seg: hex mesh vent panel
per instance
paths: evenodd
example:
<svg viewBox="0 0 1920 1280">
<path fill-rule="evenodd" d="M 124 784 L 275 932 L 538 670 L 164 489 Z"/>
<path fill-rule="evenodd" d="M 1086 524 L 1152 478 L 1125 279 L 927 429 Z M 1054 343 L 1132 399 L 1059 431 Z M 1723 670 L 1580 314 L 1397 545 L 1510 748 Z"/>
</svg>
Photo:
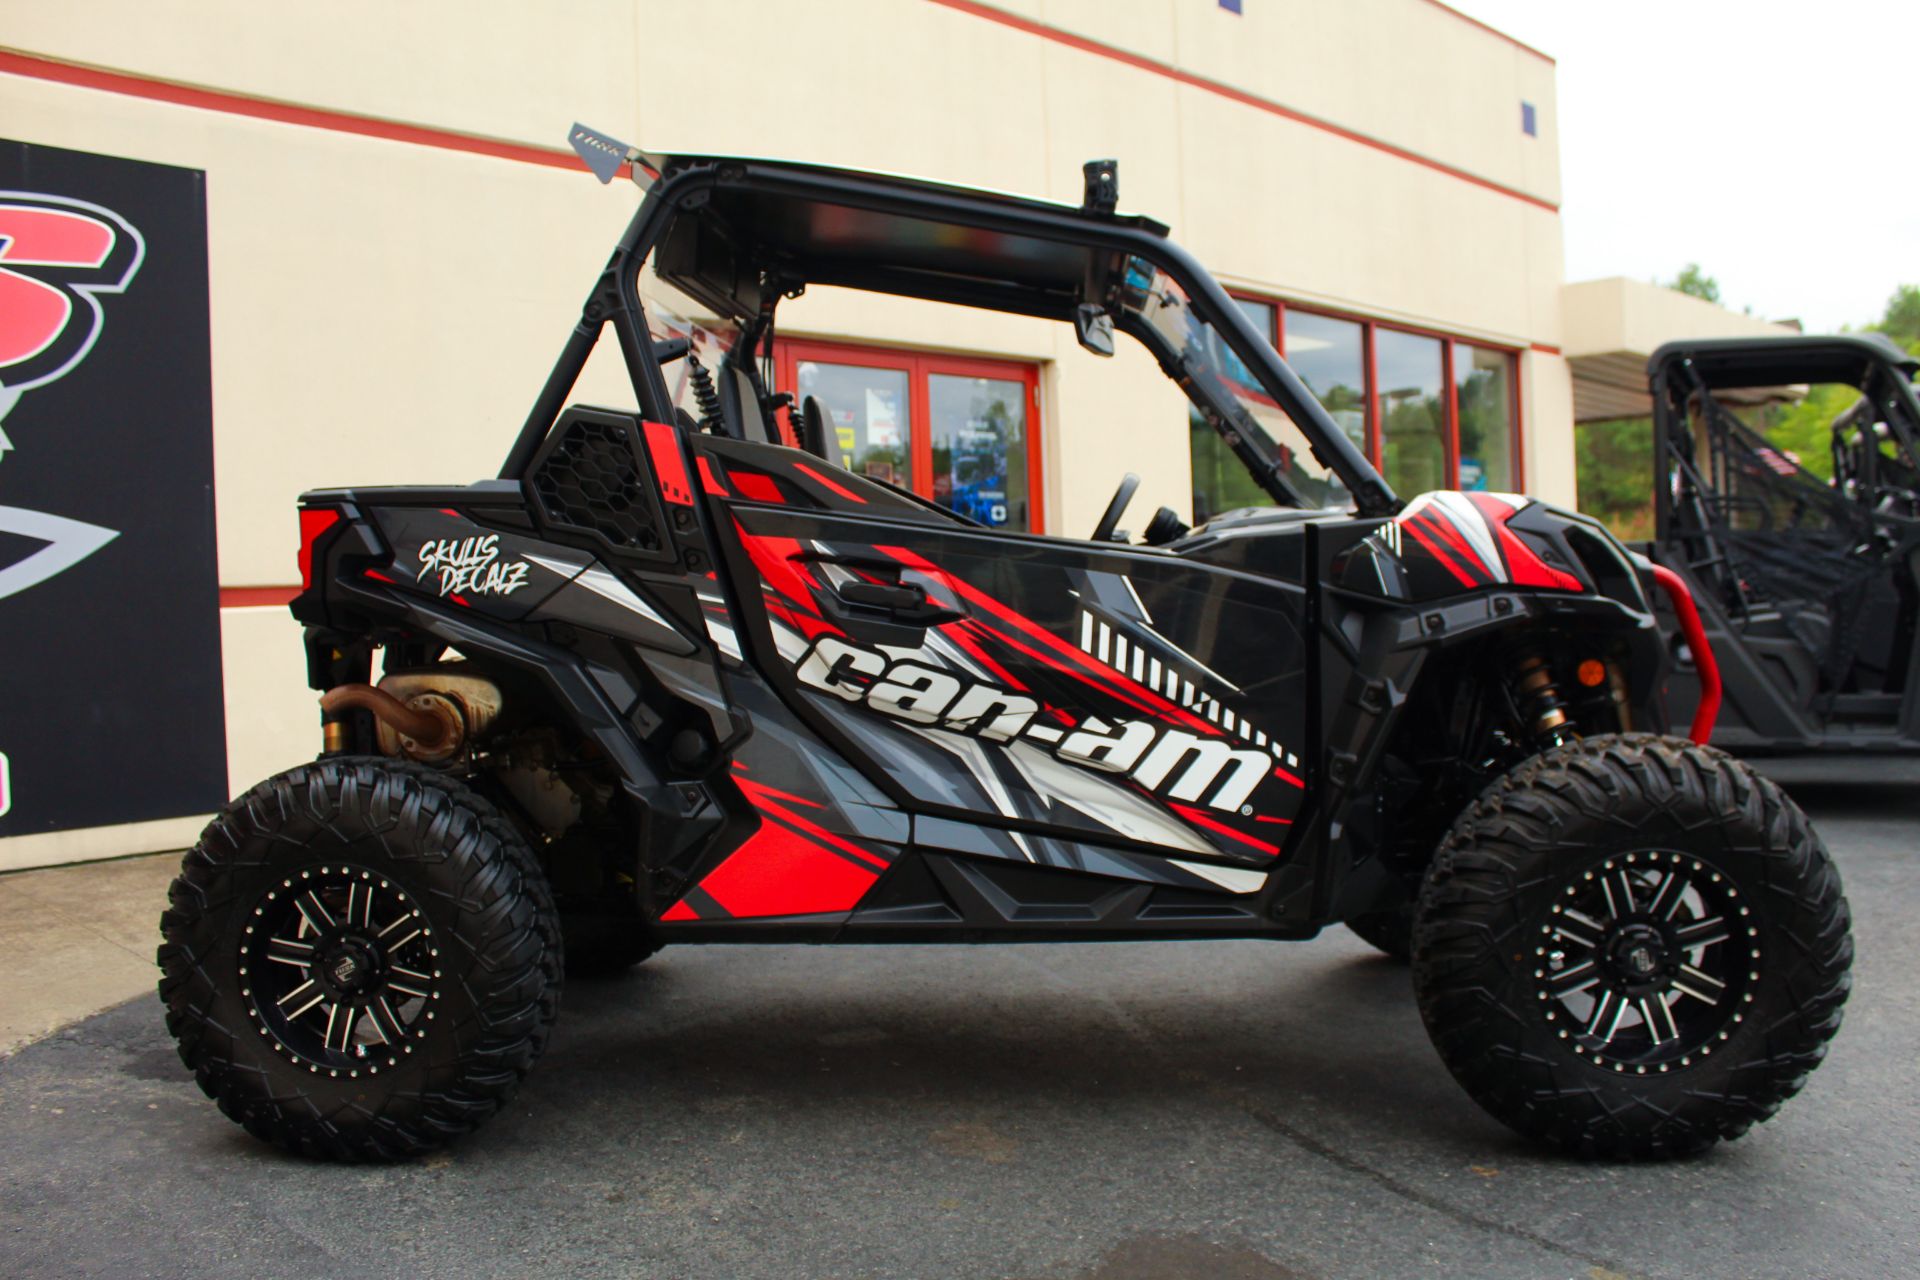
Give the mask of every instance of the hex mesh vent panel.
<svg viewBox="0 0 1920 1280">
<path fill-rule="evenodd" d="M 614 548 L 657 553 L 662 547 L 655 506 L 647 492 L 630 430 L 623 422 L 581 418 L 562 424 L 559 436 L 531 478 L 549 520 L 598 535 Z"/>
</svg>

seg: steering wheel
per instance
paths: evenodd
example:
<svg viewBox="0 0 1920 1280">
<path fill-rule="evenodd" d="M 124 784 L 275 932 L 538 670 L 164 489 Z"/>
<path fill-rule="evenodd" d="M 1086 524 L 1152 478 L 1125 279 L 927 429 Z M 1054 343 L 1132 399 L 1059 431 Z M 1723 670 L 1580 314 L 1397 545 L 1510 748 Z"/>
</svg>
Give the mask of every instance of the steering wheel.
<svg viewBox="0 0 1920 1280">
<path fill-rule="evenodd" d="M 1119 522 L 1141 482 L 1136 474 L 1130 472 L 1125 474 L 1114 495 L 1097 524 L 1091 539 L 1098 542 L 1111 542 Z"/>
</svg>

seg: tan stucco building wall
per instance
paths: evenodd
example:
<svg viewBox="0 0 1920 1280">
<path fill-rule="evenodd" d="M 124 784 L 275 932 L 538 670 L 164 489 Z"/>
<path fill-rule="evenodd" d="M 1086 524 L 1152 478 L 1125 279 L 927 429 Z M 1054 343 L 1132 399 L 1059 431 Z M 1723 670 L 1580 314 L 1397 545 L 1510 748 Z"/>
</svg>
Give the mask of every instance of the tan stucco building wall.
<svg viewBox="0 0 1920 1280">
<path fill-rule="evenodd" d="M 224 0 L 2 2 L 0 29 L 0 134 L 16 140 L 199 168 L 207 171 L 218 547 L 232 788 L 313 755 L 319 744 L 296 628 L 280 606 L 243 604 L 241 590 L 292 583 L 296 494 L 329 483 L 463 482 L 493 473 L 636 197 L 630 187 L 600 188 L 561 148 L 575 118 L 657 150 L 760 154 L 895 171 L 1078 202 L 1084 159 L 1119 157 L 1123 206 L 1158 217 L 1235 290 L 1514 349 L 1527 491 L 1572 502 L 1572 387 L 1564 357 L 1559 180 L 1552 61 L 1429 0 L 1284 0 L 1230 13 L 1210 0 L 711 0 L 576 0 L 561 8 L 466 0 L 267 6 Z M 1018 358 L 1039 365 L 1047 531 L 1084 533 L 1126 469 L 1148 477 L 1135 511 L 1190 505 L 1184 404 L 1143 354 L 1095 365 L 1058 326 L 820 291 L 781 311 L 786 333 Z M 0 868 L 182 844 L 198 825 L 192 820 L 0 840 Z M 600 360 L 575 399 L 631 404 L 615 360 Z M 1536 135 L 1521 130 L 1522 102 L 1533 105 Z"/>
</svg>

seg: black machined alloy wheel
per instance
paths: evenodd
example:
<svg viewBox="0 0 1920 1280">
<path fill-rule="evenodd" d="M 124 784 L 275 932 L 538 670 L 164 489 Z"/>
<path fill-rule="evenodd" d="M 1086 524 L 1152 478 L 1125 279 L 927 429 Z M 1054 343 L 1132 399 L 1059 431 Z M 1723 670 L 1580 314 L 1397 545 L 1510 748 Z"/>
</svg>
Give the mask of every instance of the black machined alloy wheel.
<svg viewBox="0 0 1920 1280">
<path fill-rule="evenodd" d="M 1588 1157 L 1655 1158 L 1686 1154 L 1743 1134 L 1801 1088 L 1840 1024 L 1852 955 L 1848 909 L 1833 865 L 1805 816 L 1779 788 L 1718 751 L 1651 735 L 1612 735 L 1558 747 L 1520 766 L 1490 787 L 1458 821 L 1435 858 L 1417 910 L 1413 942 L 1416 993 L 1429 1031 L 1446 1064 L 1477 1101 L 1515 1130 L 1555 1147 Z"/>
<path fill-rule="evenodd" d="M 1754 1000 L 1760 965 L 1759 926 L 1731 880 L 1711 864 L 1673 851 L 1645 850 L 1612 856 L 1565 887 L 1564 898 L 1540 925 L 1534 976 L 1546 1020 L 1557 1023 L 1556 1035 L 1594 1063 L 1624 1074 L 1662 1073 L 1711 1055 L 1716 1043 L 1728 1041 Z"/>
<path fill-rule="evenodd" d="M 282 1054 L 313 1072 L 352 1078 L 395 1068 L 430 1031 L 441 955 L 425 912 L 393 880 L 362 867 L 342 863 L 297 871 L 267 891 L 244 930 L 238 974 L 251 1016 Z"/>
<path fill-rule="evenodd" d="M 334 1160 L 397 1159 L 429 1150 L 477 1126 L 509 1099 L 544 1046 L 558 1004 L 562 965 L 559 925 L 545 878 L 520 835 L 491 805 L 456 779 L 423 766 L 379 758 L 335 757 L 277 775 L 236 800 L 210 824 L 172 885 L 162 927 L 160 993 L 183 1060 L 225 1113 L 257 1136 L 300 1154 Z"/>
</svg>

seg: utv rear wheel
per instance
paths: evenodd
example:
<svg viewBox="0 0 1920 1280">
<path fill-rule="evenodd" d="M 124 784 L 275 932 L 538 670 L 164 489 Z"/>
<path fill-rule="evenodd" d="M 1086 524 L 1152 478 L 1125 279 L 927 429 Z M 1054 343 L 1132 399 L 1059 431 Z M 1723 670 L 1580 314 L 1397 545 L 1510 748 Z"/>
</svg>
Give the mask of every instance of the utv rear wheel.
<svg viewBox="0 0 1920 1280">
<path fill-rule="evenodd" d="M 1430 870 L 1414 924 L 1414 979 L 1422 1016 L 1445 1063 L 1475 1100 L 1515 1130 L 1558 1149 L 1588 1157 L 1659 1158 L 1688 1154 L 1739 1136 L 1801 1088 L 1840 1024 L 1852 955 L 1848 908 L 1830 858 L 1802 812 L 1779 788 L 1723 754 L 1674 739 L 1619 734 L 1545 752 L 1496 783 L 1456 822 Z"/>
<path fill-rule="evenodd" d="M 1346 928 L 1390 958 L 1403 963 L 1410 961 L 1413 918 L 1413 910 L 1411 905 L 1405 908 L 1369 913 L 1346 920 Z"/>
<path fill-rule="evenodd" d="M 254 787 L 211 822 L 171 887 L 159 954 L 161 995 L 182 1059 L 223 1112 L 257 1136 L 295 1153 L 330 1160 L 390 1160 L 426 1152 L 476 1127 L 502 1106 L 543 1049 L 558 1005 L 562 959 L 557 921 L 546 883 L 525 843 L 488 803 L 456 780 L 425 767 L 383 759 L 340 757 L 293 769 Z"/>
</svg>

